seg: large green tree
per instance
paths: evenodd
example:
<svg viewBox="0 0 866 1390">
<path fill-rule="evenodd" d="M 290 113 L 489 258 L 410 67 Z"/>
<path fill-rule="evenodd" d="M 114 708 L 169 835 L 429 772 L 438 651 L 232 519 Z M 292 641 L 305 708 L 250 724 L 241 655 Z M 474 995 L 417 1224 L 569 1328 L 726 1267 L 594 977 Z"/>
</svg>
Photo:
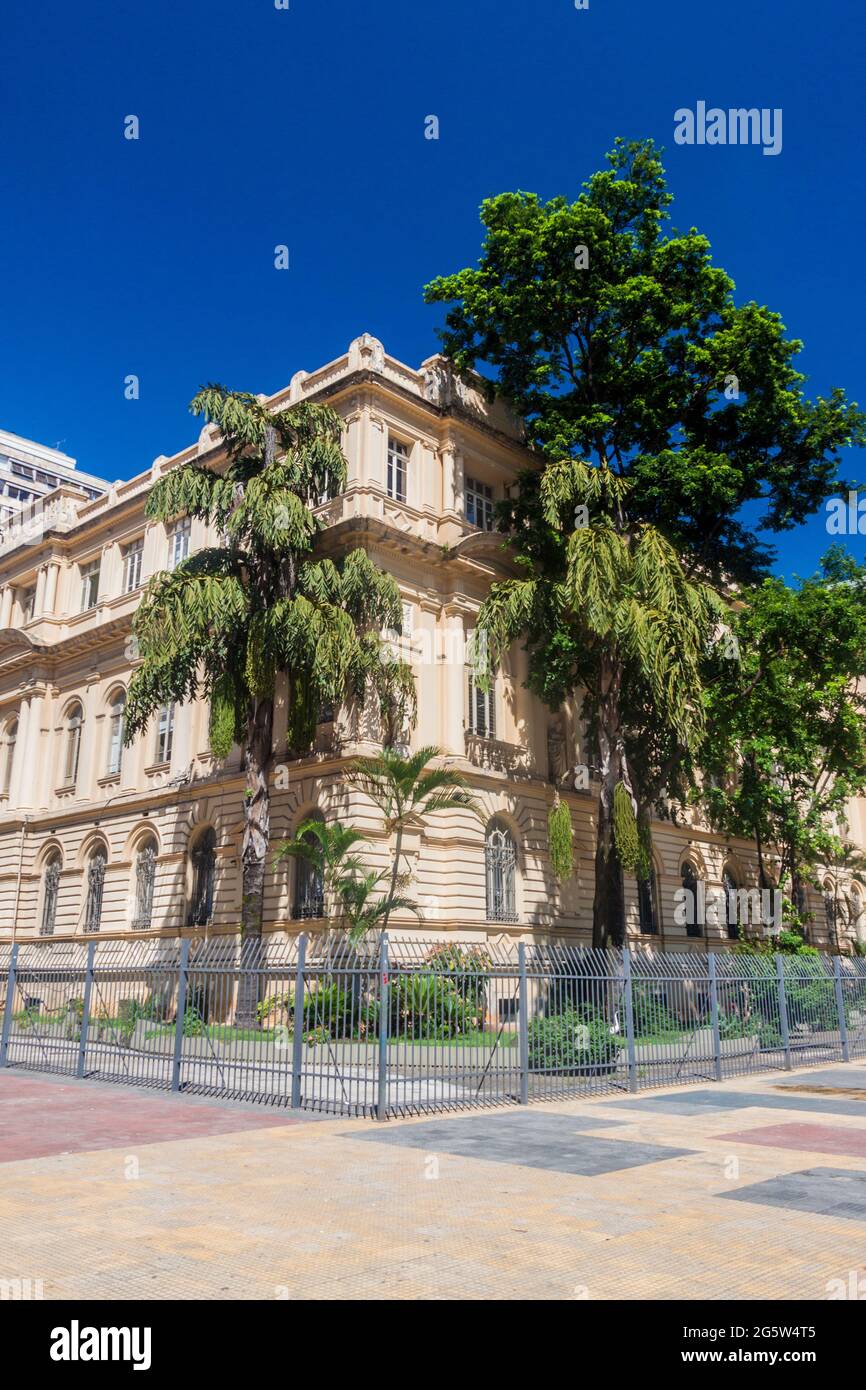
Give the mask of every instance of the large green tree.
<svg viewBox="0 0 866 1390">
<path fill-rule="evenodd" d="M 779 315 L 754 302 L 736 305 L 731 277 L 713 263 L 708 239 L 694 229 L 682 233 L 667 227 L 671 201 L 659 152 L 651 141 L 619 142 L 607 157 L 609 167 L 591 176 L 575 201 L 520 192 L 502 194 L 483 202 L 481 214 L 486 234 L 479 265 L 435 280 L 425 289 L 428 301 L 449 304 L 442 336 L 445 350 L 459 368 L 491 368 L 490 389 L 504 396 L 526 421 L 529 443 L 543 461 L 579 457 L 633 478 L 632 515 L 658 525 L 703 571 L 741 580 L 759 575 L 772 556 L 743 518 L 744 505 L 754 504 L 755 526 L 777 533 L 800 524 L 838 488 L 839 450 L 853 442 L 864 442 L 866 419 L 838 388 L 825 399 L 807 400 L 794 361 L 803 344 L 787 337 Z"/>
<path fill-rule="evenodd" d="M 511 642 L 525 636 L 534 655 L 529 685 L 553 707 L 580 689 L 600 779 L 596 848 L 593 941 L 598 946 L 622 943 L 624 928 L 622 869 L 645 873 L 646 781 L 650 759 L 635 750 L 636 712 L 642 699 L 666 744 L 694 758 L 705 730 L 703 695 L 704 669 L 724 609 L 712 587 L 687 577 L 676 551 L 657 528 L 629 518 L 630 480 L 616 476 L 609 468 L 577 461 L 549 465 L 541 476 L 529 473 L 522 478 L 518 510 L 530 525 L 517 525 L 513 543 L 521 576 L 495 585 L 479 611 L 476 630 L 485 637 L 476 648 L 493 665 Z M 540 567 L 526 551 L 521 538 L 546 532 L 549 553 Z"/>
<path fill-rule="evenodd" d="M 814 881 L 819 866 L 844 860 L 846 802 L 866 789 L 866 572 L 839 546 L 826 554 L 819 574 L 792 587 L 773 577 L 743 596 L 734 631 L 742 659 L 727 681 L 716 682 L 707 693 L 707 714 L 715 734 L 703 757 L 709 777 L 701 795 L 712 823 L 724 832 L 754 840 L 762 888 L 778 883 L 797 906 L 803 884 Z M 781 858 L 781 875 L 766 862 L 771 853 Z"/>
<path fill-rule="evenodd" d="M 600 515 L 619 546 L 631 547 L 645 525 L 666 539 L 687 576 L 726 585 L 760 579 L 774 554 L 758 533 L 780 533 L 803 522 L 837 487 L 841 449 L 866 440 L 866 417 L 836 388 L 827 398 L 807 399 L 795 361 L 802 344 L 788 337 L 779 316 L 755 302 L 736 305 L 731 278 L 712 262 L 709 240 L 694 229 L 682 233 L 668 227 L 670 201 L 659 152 L 651 141 L 617 142 L 604 169 L 592 175 L 574 201 L 519 192 L 494 196 L 481 206 L 485 235 L 479 265 L 434 280 L 426 289 L 428 302 L 448 304 L 442 345 L 458 369 L 480 369 L 492 395 L 502 395 L 523 419 L 538 469 L 581 463 L 630 484 L 617 514 L 606 501 Z M 681 777 L 694 756 L 695 740 L 672 720 L 653 718 L 656 696 L 648 685 L 626 686 L 621 632 L 613 625 L 597 645 L 598 663 L 622 701 L 602 738 L 601 685 L 586 707 L 602 763 L 611 740 L 633 745 L 635 773 L 643 746 L 635 735 L 642 725 L 655 741 L 644 761 L 645 800 L 659 799 L 662 776 Z M 541 482 L 528 476 L 499 511 L 499 522 L 529 573 L 553 584 L 561 581 L 570 541 L 565 517 L 542 524 Z M 542 631 L 528 621 L 531 682 L 558 700 L 567 685 L 545 675 L 560 645 L 566 655 L 558 669 L 575 683 L 567 693 L 581 695 L 581 660 L 569 651 L 578 631 L 573 610 L 565 605 L 559 627 Z M 596 934 L 610 940 L 622 937 L 621 898 L 614 890 L 616 858 L 606 857 L 610 879 L 596 879 Z M 702 699 L 702 672 L 693 663 L 694 684 L 670 691 L 668 713 L 680 698 L 684 721 Z M 639 813 L 641 800 L 633 775 L 631 788 Z M 599 853 L 610 830 L 601 823 Z M 590 541 L 578 543 L 586 563 Z"/>
<path fill-rule="evenodd" d="M 274 754 L 275 683 L 281 673 L 288 680 L 288 748 L 298 754 L 309 748 L 320 709 L 375 692 L 387 722 L 398 725 L 414 714 L 414 687 L 408 667 L 390 657 L 380 635 L 384 629 L 400 629 L 401 605 L 397 586 L 360 548 L 334 560 L 321 552 L 322 523 L 313 510 L 323 497 L 337 495 L 345 486 L 346 466 L 340 445 L 340 419 L 329 407 L 309 402 L 273 412 L 255 396 L 211 384 L 192 400 L 191 412 L 217 424 L 224 445 L 225 463 L 214 467 L 195 461 L 170 470 L 151 488 L 146 515 L 165 522 L 181 515 L 203 519 L 217 530 L 222 543 L 194 554 L 172 571 L 159 573 L 150 581 L 136 615 L 134 629 L 142 661 L 130 682 L 125 737 L 130 742 L 162 704 L 204 696 L 210 700 L 211 751 L 218 757 L 227 756 L 234 742 L 242 745 L 244 772 L 241 930 L 245 938 L 259 936 L 262 926 L 263 886 L 270 835 L 271 772 Z"/>
</svg>

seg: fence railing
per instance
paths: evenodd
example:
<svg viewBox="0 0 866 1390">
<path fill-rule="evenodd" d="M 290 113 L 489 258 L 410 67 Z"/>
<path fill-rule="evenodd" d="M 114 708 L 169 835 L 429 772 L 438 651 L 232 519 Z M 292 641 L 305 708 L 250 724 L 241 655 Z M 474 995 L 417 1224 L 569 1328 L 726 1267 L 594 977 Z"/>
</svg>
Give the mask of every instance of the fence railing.
<svg viewBox="0 0 866 1390">
<path fill-rule="evenodd" d="M 866 1056 L 866 960 L 844 958 L 598 951 L 561 944 L 489 945 L 382 938 L 354 947 L 343 938 L 315 935 L 281 943 L 230 938 L 139 941 L 31 942 L 0 946 L 0 1065 L 346 1114 L 386 1117 L 699 1082 Z"/>
</svg>

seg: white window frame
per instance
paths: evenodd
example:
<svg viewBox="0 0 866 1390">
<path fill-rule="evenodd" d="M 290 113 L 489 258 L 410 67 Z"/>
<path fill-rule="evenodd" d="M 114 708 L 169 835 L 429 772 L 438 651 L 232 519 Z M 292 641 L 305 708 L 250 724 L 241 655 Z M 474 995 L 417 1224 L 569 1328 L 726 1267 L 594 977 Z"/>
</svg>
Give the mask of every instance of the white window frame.
<svg viewBox="0 0 866 1390">
<path fill-rule="evenodd" d="M 80 599 L 80 612 L 86 612 L 96 607 L 98 603 L 101 572 L 101 557 L 80 565 L 81 590 Z"/>
<path fill-rule="evenodd" d="M 393 436 L 389 436 L 387 450 L 386 479 L 386 491 L 389 498 L 398 502 L 405 504 L 408 498 L 408 478 L 411 449 L 409 445 Z"/>
<path fill-rule="evenodd" d="M 80 761 L 81 746 L 83 731 L 84 716 L 82 706 L 74 706 L 74 712 L 67 715 L 65 723 L 66 739 L 64 773 L 64 786 L 77 786 Z"/>
<path fill-rule="evenodd" d="M 123 548 L 123 593 L 128 594 L 133 592 L 141 586 L 144 542 L 144 538 L 140 537 Z"/>
<path fill-rule="evenodd" d="M 169 534 L 169 558 L 168 569 L 173 570 L 188 558 L 190 551 L 191 523 L 190 518 L 183 518 L 175 522 Z"/>
<path fill-rule="evenodd" d="M 468 706 L 467 728 L 472 735 L 489 740 L 496 740 L 496 677 L 491 675 L 490 690 L 483 691 L 478 684 L 473 670 L 469 668 L 467 672 L 468 682 L 467 686 Z"/>
<path fill-rule="evenodd" d="M 126 698 L 125 693 L 119 693 L 110 704 L 108 750 L 106 776 L 116 776 L 120 774 L 122 769 L 124 722 Z"/>
<path fill-rule="evenodd" d="M 495 529 L 493 487 L 477 479 L 466 476 L 464 486 L 464 509 L 467 522 L 482 531 L 491 531 Z M 474 518 L 470 516 L 470 508 L 474 514 Z"/>
<path fill-rule="evenodd" d="M 2 790 L 5 797 L 10 794 L 19 729 L 19 720 L 16 716 L 7 723 L 4 735 L 4 744 L 3 753 L 4 757 Z"/>
<path fill-rule="evenodd" d="M 160 707 L 157 716 L 155 750 L 154 763 L 159 764 L 170 763 L 172 752 L 175 710 L 175 702 L 171 702 Z"/>
</svg>

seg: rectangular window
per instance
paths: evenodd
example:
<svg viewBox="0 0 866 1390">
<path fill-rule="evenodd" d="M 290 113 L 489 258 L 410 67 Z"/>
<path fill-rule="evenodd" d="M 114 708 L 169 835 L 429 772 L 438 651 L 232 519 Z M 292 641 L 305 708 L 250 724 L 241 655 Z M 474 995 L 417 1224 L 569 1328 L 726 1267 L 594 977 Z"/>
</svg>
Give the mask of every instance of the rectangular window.
<svg viewBox="0 0 866 1390">
<path fill-rule="evenodd" d="M 82 718 L 81 710 L 77 709 L 69 718 L 66 735 L 67 741 L 64 786 L 74 786 L 77 782 L 81 746 Z"/>
<path fill-rule="evenodd" d="M 175 707 L 173 702 L 160 708 L 158 716 L 156 736 L 155 763 L 168 763 L 171 759 L 173 735 L 174 712 Z"/>
<path fill-rule="evenodd" d="M 24 625 L 32 621 L 35 613 L 35 606 L 36 590 L 34 585 L 21 591 L 21 597 L 20 601 L 21 609 L 21 623 Z"/>
<path fill-rule="evenodd" d="M 481 689 L 474 674 L 471 670 L 468 675 L 469 731 L 476 736 L 487 739 L 494 739 L 496 735 L 495 716 L 495 679 L 491 677 L 490 689 L 486 691 Z"/>
<path fill-rule="evenodd" d="M 391 438 L 388 443 L 387 470 L 387 495 L 394 500 L 405 503 L 407 499 L 407 475 L 409 455 L 408 446 Z"/>
<path fill-rule="evenodd" d="M 405 600 L 402 604 L 401 617 L 401 627 L 399 631 L 395 628 L 387 628 L 382 631 L 382 638 L 387 644 L 388 653 L 389 657 L 411 663 L 413 656 L 413 606 L 411 602 Z"/>
<path fill-rule="evenodd" d="M 176 523 L 172 529 L 169 539 L 169 567 L 171 571 L 188 558 L 190 547 L 190 540 L 191 524 L 188 517 Z"/>
<path fill-rule="evenodd" d="M 123 549 L 123 593 L 130 593 L 140 586 L 141 580 L 143 553 L 143 539 L 139 538 Z"/>
<path fill-rule="evenodd" d="M 97 559 L 89 563 L 81 566 L 81 590 L 80 611 L 84 612 L 96 606 L 98 596 L 100 576 L 100 561 Z"/>
<path fill-rule="evenodd" d="M 107 775 L 114 776 L 120 773 L 122 764 L 124 727 L 124 703 L 121 699 L 113 704 L 109 717 L 109 737 L 108 744 Z"/>
<path fill-rule="evenodd" d="M 493 491 L 491 487 L 467 476 L 465 484 L 465 513 L 467 522 L 485 531 L 494 530 Z"/>
<path fill-rule="evenodd" d="M 654 871 L 649 879 L 638 879 L 638 901 L 640 930 L 642 934 L 658 934 L 658 925 L 656 903 L 656 885 Z"/>
</svg>

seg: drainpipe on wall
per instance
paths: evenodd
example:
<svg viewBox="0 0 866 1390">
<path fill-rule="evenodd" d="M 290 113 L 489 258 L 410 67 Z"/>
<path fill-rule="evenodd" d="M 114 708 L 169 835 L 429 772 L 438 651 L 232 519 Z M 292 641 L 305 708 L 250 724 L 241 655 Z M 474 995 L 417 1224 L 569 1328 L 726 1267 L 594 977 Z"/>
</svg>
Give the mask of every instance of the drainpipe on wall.
<svg viewBox="0 0 866 1390">
<path fill-rule="evenodd" d="M 29 816 L 25 815 L 22 821 L 20 836 L 18 870 L 17 875 L 15 899 L 12 922 L 12 943 L 15 943 L 17 935 L 17 925 L 21 886 L 21 879 L 23 867 L 24 840 L 29 822 Z"/>
</svg>

